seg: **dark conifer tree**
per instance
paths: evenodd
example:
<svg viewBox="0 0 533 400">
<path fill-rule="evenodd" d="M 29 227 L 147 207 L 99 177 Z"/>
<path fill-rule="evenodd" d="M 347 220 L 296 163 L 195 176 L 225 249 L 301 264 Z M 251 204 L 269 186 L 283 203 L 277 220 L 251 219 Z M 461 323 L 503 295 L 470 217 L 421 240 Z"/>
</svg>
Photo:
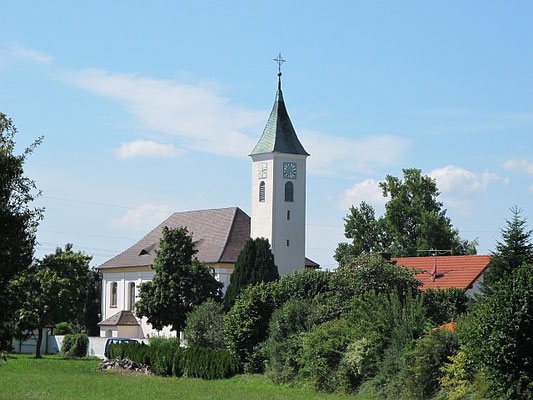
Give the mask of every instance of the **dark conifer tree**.
<svg viewBox="0 0 533 400">
<path fill-rule="evenodd" d="M 227 289 L 224 300 L 226 310 L 231 308 L 241 290 L 251 284 L 255 284 L 261 282 L 269 282 L 279 279 L 279 273 L 272 254 L 270 245 L 267 239 L 263 238 L 254 239 L 250 238 L 246 243 L 238 258 L 233 272 L 230 279 L 230 284 Z"/>
<path fill-rule="evenodd" d="M 492 287 L 505 276 L 511 273 L 525 262 L 529 263 L 533 261 L 533 245 L 531 241 L 532 230 L 527 230 L 527 226 L 526 219 L 521 217 L 522 208 L 515 207 L 511 208 L 512 218 L 506 221 L 506 227 L 501 230 L 502 242 L 498 241 L 496 245 L 496 250 L 493 254 L 487 270 L 484 275 L 483 293 L 489 296 L 492 292 Z"/>
</svg>

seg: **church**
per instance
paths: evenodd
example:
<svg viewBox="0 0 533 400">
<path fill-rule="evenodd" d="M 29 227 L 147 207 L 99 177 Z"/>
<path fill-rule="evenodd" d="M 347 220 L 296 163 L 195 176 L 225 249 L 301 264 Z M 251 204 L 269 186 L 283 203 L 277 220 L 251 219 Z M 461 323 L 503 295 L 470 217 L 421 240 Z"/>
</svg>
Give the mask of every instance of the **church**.
<svg viewBox="0 0 533 400">
<path fill-rule="evenodd" d="M 287 112 L 281 88 L 281 72 L 278 72 L 278 86 L 274 104 L 263 132 L 257 144 L 251 152 L 251 217 L 238 207 L 182 212 L 174 213 L 130 248 L 98 266 L 102 276 L 102 320 L 99 324 L 101 337 L 128 337 L 175 336 L 176 332 L 166 328 L 162 331 L 155 331 L 145 318 L 140 319 L 135 316 L 134 305 L 138 298 L 140 285 L 154 277 L 152 266 L 163 228 L 186 227 L 191 234 L 196 247 L 198 260 L 213 268 L 216 278 L 227 287 L 238 256 L 248 238 L 266 237 L 271 244 L 275 262 L 281 276 L 303 268 L 319 268 L 317 264 L 305 257 L 306 170 L 306 160 L 309 155 L 299 140 Z"/>
</svg>

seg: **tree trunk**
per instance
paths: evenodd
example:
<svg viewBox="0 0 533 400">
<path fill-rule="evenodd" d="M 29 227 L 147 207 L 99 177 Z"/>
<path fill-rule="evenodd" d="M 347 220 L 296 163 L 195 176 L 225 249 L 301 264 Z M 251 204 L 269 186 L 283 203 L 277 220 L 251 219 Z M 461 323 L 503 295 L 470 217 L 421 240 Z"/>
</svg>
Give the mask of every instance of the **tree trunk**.
<svg viewBox="0 0 533 400">
<path fill-rule="evenodd" d="M 42 338 L 43 328 L 39 326 L 38 329 L 38 335 L 36 349 L 36 354 L 35 358 L 42 358 L 41 353 L 41 348 Z"/>
</svg>

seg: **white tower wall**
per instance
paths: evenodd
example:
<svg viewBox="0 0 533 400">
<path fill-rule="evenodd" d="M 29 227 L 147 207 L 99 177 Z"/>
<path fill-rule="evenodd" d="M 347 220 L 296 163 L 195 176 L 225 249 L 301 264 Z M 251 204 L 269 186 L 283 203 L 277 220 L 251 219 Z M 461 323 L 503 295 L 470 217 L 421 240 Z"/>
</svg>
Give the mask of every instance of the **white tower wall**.
<svg viewBox="0 0 533 400">
<path fill-rule="evenodd" d="M 272 247 L 275 262 L 281 276 L 288 274 L 305 267 L 305 262 L 306 174 L 306 155 L 290 154 L 273 152 L 271 153 L 252 155 L 252 197 L 251 234 L 252 238 L 264 237 L 268 239 Z M 283 162 L 291 162 L 297 165 L 296 179 L 288 179 L 283 177 Z M 285 202 L 285 184 L 290 181 L 294 186 L 294 202 Z M 262 181 L 265 182 L 265 202 L 259 202 L 259 186 Z M 259 166 L 265 162 L 267 166 L 267 178 L 258 177 Z"/>
</svg>

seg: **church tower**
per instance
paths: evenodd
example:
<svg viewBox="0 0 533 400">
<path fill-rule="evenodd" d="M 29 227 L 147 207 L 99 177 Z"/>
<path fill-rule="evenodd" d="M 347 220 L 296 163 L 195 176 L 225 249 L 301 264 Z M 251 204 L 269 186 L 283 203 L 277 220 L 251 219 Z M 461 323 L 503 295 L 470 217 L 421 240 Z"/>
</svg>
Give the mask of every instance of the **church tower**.
<svg viewBox="0 0 533 400">
<path fill-rule="evenodd" d="M 271 245 L 275 263 L 281 276 L 305 268 L 305 229 L 306 195 L 306 159 L 309 155 L 299 141 L 286 109 L 281 88 L 281 72 L 278 71 L 278 88 L 273 108 L 262 135 L 259 141 L 251 153 L 252 163 L 252 197 L 251 238 L 263 237 L 268 239 Z M 276 61 L 282 61 L 281 56 Z"/>
</svg>

